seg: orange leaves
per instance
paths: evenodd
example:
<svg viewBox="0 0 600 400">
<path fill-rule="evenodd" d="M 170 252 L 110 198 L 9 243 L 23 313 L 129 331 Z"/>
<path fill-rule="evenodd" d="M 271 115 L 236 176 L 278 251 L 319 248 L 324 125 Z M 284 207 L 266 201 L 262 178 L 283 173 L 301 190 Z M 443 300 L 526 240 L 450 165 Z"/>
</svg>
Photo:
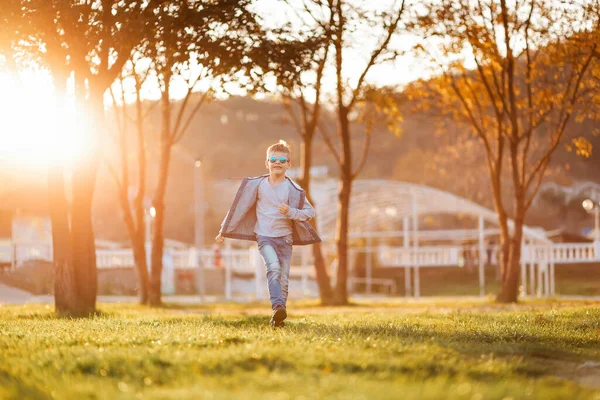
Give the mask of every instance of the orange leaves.
<svg viewBox="0 0 600 400">
<path fill-rule="evenodd" d="M 589 158 L 592 154 L 592 143 L 586 138 L 581 136 L 573 139 L 572 138 L 571 145 L 566 145 L 567 151 L 571 152 L 571 151 L 575 150 L 576 154 L 584 157 Z"/>
<path fill-rule="evenodd" d="M 394 89 L 383 88 L 379 89 L 372 88 L 368 88 L 363 100 L 357 104 L 359 113 L 358 121 L 364 124 L 369 135 L 374 125 L 383 125 L 396 136 L 400 136 L 402 132 L 401 126 L 404 119 L 402 112 L 402 100 L 399 95 Z"/>
</svg>

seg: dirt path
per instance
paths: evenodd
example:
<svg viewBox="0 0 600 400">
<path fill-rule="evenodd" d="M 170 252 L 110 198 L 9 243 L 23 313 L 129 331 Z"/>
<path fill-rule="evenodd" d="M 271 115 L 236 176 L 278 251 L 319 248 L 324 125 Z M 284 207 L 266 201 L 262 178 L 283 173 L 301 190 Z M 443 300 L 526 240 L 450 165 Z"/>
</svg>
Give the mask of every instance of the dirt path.
<svg viewBox="0 0 600 400">
<path fill-rule="evenodd" d="M 0 283 L 0 304 L 22 304 L 34 302 L 36 303 L 47 302 L 53 303 L 53 298 L 50 296 L 36 296 L 28 292 Z"/>
<path fill-rule="evenodd" d="M 536 361 L 550 367 L 552 375 L 553 375 L 559 378 L 573 382 L 581 386 L 593 389 L 600 389 L 600 362 L 594 361 L 577 362 L 562 360 L 550 360 L 546 358 L 537 358 Z"/>
</svg>

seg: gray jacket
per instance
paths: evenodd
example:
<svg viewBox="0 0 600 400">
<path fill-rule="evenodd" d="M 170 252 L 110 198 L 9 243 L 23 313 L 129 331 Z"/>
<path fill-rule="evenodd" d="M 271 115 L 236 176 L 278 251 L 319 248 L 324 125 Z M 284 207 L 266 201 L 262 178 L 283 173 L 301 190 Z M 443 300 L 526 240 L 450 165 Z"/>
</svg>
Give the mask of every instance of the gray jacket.
<svg viewBox="0 0 600 400">
<path fill-rule="evenodd" d="M 258 190 L 260 183 L 269 175 L 264 175 L 258 177 L 246 178 L 242 181 L 241 185 L 237 192 L 232 205 L 225 218 L 221 226 L 220 232 L 221 236 L 228 238 L 256 241 L 256 239 L 254 231 L 257 219 L 256 212 L 256 203 L 258 195 Z M 306 221 L 302 221 L 292 220 L 293 242 L 294 245 L 306 245 L 321 242 L 321 240 L 314 228 Z M 289 207 L 299 209 L 308 209 L 313 207 L 305 201 L 306 197 L 305 191 L 292 180 L 286 177 L 296 190 L 291 190 L 289 194 Z"/>
</svg>

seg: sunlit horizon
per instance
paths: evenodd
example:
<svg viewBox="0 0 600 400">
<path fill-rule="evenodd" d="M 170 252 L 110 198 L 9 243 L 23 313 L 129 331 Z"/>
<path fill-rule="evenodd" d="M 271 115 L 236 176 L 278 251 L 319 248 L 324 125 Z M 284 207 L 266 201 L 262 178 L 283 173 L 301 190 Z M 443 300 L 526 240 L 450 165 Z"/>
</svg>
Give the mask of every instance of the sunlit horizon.
<svg viewBox="0 0 600 400">
<path fill-rule="evenodd" d="M 36 168 L 59 164 L 68 165 L 81 153 L 86 135 L 78 134 L 75 129 L 74 113 L 72 105 L 61 108 L 56 98 L 50 76 L 46 72 L 26 70 L 19 73 L 19 80 L 5 74 L 0 74 L 0 106 L 5 115 L 0 122 L 0 158 L 3 162 L 19 166 Z"/>
<path fill-rule="evenodd" d="M 82 134 L 81 129 L 76 130 L 75 114 L 72 105 L 66 115 L 61 116 L 55 95 L 51 77 L 48 71 L 42 70 L 21 71 L 19 81 L 5 74 L 0 73 L 0 105 L 9 117 L 0 123 L 0 160 L 13 164 L 37 168 L 58 163 L 67 165 L 72 162 L 82 153 L 88 135 Z M 427 72 L 412 56 L 406 55 L 394 62 L 374 66 L 367 77 L 368 82 L 377 86 L 403 85 L 426 76 Z M 350 86 L 354 84 L 366 64 L 367 58 L 371 50 L 367 48 L 372 45 L 369 38 L 365 37 L 363 42 L 354 47 L 349 48 L 344 61 L 344 70 Z M 276 17 L 282 9 L 283 5 L 268 0 L 257 3 L 257 11 L 267 20 L 276 25 L 280 22 Z M 142 89 L 142 99 L 155 101 L 161 98 L 157 78 L 151 74 Z M 220 99 L 226 99 L 229 95 L 244 96 L 249 95 L 239 86 L 230 82 L 225 85 L 224 90 L 217 90 L 215 96 Z M 326 71 L 323 84 L 324 99 L 335 95 L 335 78 L 332 71 Z M 184 97 L 188 89 L 184 79 L 176 79 L 172 82 L 171 95 L 175 101 Z M 125 103 L 131 103 L 135 101 L 134 89 L 132 77 L 124 80 Z M 211 79 L 200 79 L 192 91 L 203 92 L 216 85 Z M 403 36 L 394 39 L 393 48 L 405 48 L 411 44 L 414 38 Z M 273 93 L 273 97 L 277 97 L 275 82 L 271 78 L 266 85 Z M 116 82 L 112 87 L 120 104 L 120 85 Z M 112 106 L 112 98 L 107 90 L 105 97 L 105 107 Z M 193 64 L 190 74 L 199 73 L 201 67 Z M 271 97 L 268 93 L 254 95 L 258 100 Z M 309 98 L 315 94 L 309 90 L 305 92 Z M 144 62 L 137 67 L 147 68 Z"/>
</svg>

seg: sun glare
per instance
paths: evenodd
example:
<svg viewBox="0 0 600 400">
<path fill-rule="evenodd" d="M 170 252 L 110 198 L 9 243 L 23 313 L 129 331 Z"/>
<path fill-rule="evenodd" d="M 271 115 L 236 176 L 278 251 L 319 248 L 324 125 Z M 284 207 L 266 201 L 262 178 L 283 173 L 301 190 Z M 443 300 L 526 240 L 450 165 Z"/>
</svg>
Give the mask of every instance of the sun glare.
<svg viewBox="0 0 600 400">
<path fill-rule="evenodd" d="M 6 75 L 0 74 L 0 107 L 3 117 L 0 121 L 0 160 L 11 164 L 28 167 L 43 167 L 57 163 L 66 164 L 74 160 L 81 146 L 77 141 L 81 141 L 75 133 L 73 121 L 74 113 L 68 106 L 61 109 L 56 99 L 50 78 L 42 73 L 38 72 L 24 72 L 18 80 Z"/>
</svg>

